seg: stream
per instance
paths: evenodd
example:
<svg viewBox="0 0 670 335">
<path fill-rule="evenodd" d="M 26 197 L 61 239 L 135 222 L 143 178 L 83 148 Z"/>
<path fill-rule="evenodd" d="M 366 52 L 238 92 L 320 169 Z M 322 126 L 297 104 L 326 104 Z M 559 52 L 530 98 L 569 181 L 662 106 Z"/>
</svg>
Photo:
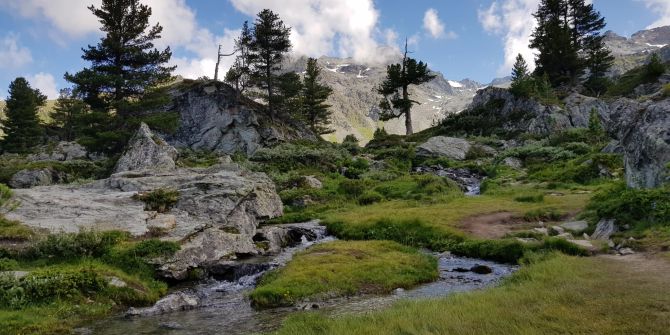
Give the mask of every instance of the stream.
<svg viewBox="0 0 670 335">
<path fill-rule="evenodd" d="M 186 293 L 199 299 L 198 307 L 164 314 L 133 316 L 118 315 L 77 330 L 79 334 L 123 335 L 138 334 L 172 334 L 176 335 L 197 334 L 224 334 L 237 335 L 261 333 L 276 330 L 287 316 L 302 310 L 317 310 L 330 316 L 354 313 L 363 313 L 387 307 L 399 300 L 443 297 L 452 293 L 475 290 L 494 285 L 502 278 L 511 275 L 517 268 L 513 266 L 480 260 L 457 257 L 447 254 L 435 254 L 439 261 L 440 276 L 437 281 L 406 290 L 398 289 L 388 295 L 366 295 L 313 302 L 304 302 L 296 307 L 261 310 L 254 310 L 245 296 L 255 285 L 259 277 L 266 271 L 286 264 L 295 253 L 317 243 L 322 243 L 335 240 L 325 234 L 325 228 L 315 223 L 308 223 L 310 229 L 317 233 L 317 239 L 308 242 L 304 237 L 299 245 L 285 250 L 273 257 L 257 259 L 258 264 L 270 265 L 257 267 L 258 272 L 250 271 L 230 281 L 210 279 L 194 286 L 173 291 L 170 295 Z"/>
</svg>

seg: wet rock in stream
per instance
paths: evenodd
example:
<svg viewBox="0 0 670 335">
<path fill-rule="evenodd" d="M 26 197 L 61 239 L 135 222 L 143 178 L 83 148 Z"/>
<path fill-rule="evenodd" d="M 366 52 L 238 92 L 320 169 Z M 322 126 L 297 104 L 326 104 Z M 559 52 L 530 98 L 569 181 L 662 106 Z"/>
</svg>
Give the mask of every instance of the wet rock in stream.
<svg viewBox="0 0 670 335">
<path fill-rule="evenodd" d="M 480 193 L 481 183 L 484 178 L 484 176 L 465 168 L 445 168 L 440 165 L 434 165 L 432 166 L 421 166 L 414 168 L 414 173 L 424 173 L 433 174 L 437 176 L 449 178 L 458 184 L 465 193 L 467 195 L 479 195 Z"/>
</svg>

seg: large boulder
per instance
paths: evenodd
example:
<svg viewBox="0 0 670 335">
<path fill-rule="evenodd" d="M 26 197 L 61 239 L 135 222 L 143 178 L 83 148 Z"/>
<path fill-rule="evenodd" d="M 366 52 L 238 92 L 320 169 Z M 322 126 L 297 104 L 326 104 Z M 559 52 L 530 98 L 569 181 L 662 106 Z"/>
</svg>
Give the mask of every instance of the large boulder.
<svg viewBox="0 0 670 335">
<path fill-rule="evenodd" d="M 611 106 L 611 112 L 608 125 L 608 131 L 618 139 L 623 149 L 627 183 L 629 187 L 640 188 L 652 188 L 657 187 L 668 181 L 668 165 L 670 161 L 670 108 L 670 98 L 658 101 L 640 101 L 623 98 L 614 102 Z"/>
<path fill-rule="evenodd" d="M 89 155 L 85 148 L 76 142 L 71 142 L 62 141 L 54 145 L 49 145 L 38 148 L 37 153 L 32 154 L 27 157 L 29 161 L 66 161 L 87 159 Z"/>
<path fill-rule="evenodd" d="M 38 186 L 46 186 L 51 185 L 58 182 L 60 178 L 56 172 L 48 168 L 43 168 L 41 169 L 27 169 L 21 170 L 13 175 L 9 182 L 10 187 L 19 189 L 30 188 Z"/>
<path fill-rule="evenodd" d="M 189 148 L 195 150 L 205 150 L 228 154 L 242 152 L 250 155 L 260 148 L 282 142 L 297 139 L 318 139 L 306 126 L 287 118 L 281 117 L 269 118 L 266 113 L 259 112 L 265 107 L 243 97 L 239 99 L 235 90 L 230 86 L 224 83 L 215 81 L 185 81 L 176 85 L 172 90 L 172 104 L 166 108 L 168 112 L 176 112 L 179 116 L 179 127 L 174 134 L 166 136 L 166 141 L 179 148 Z"/>
<path fill-rule="evenodd" d="M 441 136 L 437 136 L 429 139 L 429 140 L 417 147 L 417 155 L 428 157 L 445 157 L 456 160 L 465 160 L 465 159 L 472 145 L 465 139 Z"/>
<path fill-rule="evenodd" d="M 131 140 L 127 149 L 117 163 L 114 173 L 150 169 L 154 171 L 167 171 L 174 170 L 176 166 L 175 161 L 177 159 L 178 153 L 176 149 L 170 145 L 161 137 L 150 130 L 147 124 L 142 123 L 140 127 Z"/>
<path fill-rule="evenodd" d="M 15 197 L 22 205 L 7 215 L 8 219 L 21 221 L 29 227 L 40 228 L 53 232 L 77 232 L 81 230 L 118 230 L 130 232 L 134 236 L 146 235 L 151 228 L 159 228 L 165 232 L 164 239 L 181 242 L 181 250 L 169 259 L 159 260 L 160 270 L 163 276 L 178 280 L 185 279 L 190 268 L 205 267 L 218 262 L 236 259 L 240 255 L 253 255 L 261 252 L 253 241 L 260 220 L 276 217 L 282 215 L 282 203 L 271 180 L 265 174 L 248 172 L 232 164 L 202 169 L 179 169 L 165 172 L 147 170 L 118 173 L 107 179 L 80 186 L 49 186 L 15 191 Z M 145 204 L 133 198 L 135 194 L 158 189 L 173 189 L 179 192 L 178 201 L 169 212 L 160 214 L 145 210 Z"/>
</svg>

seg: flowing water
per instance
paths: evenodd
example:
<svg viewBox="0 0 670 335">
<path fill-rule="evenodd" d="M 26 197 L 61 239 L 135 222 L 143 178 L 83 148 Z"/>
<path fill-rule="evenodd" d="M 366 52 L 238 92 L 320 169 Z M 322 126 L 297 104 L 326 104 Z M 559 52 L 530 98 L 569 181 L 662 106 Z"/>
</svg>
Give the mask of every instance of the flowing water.
<svg viewBox="0 0 670 335">
<path fill-rule="evenodd" d="M 199 308 L 165 314 L 132 317 L 120 316 L 98 322 L 84 329 L 80 329 L 81 333 L 108 335 L 161 334 L 185 335 L 190 334 L 228 334 L 232 335 L 253 334 L 267 332 L 277 329 L 285 317 L 304 309 L 316 309 L 327 315 L 338 315 L 350 313 L 363 313 L 390 306 L 393 302 L 403 299 L 414 299 L 442 297 L 452 293 L 474 290 L 493 285 L 516 270 L 517 267 L 479 260 L 456 257 L 447 254 L 437 255 L 439 262 L 440 277 L 437 281 L 406 290 L 398 289 L 393 294 L 380 296 L 368 295 L 314 302 L 306 302 L 297 307 L 262 310 L 254 310 L 245 295 L 253 288 L 257 280 L 269 267 L 263 267 L 261 271 L 245 275 L 234 281 L 207 281 L 180 291 L 199 297 Z M 317 230 L 317 239 L 311 242 L 304 239 L 300 245 L 287 249 L 275 257 L 266 260 L 270 264 L 269 269 L 281 266 L 290 260 L 294 253 L 316 243 L 331 241 L 332 237 L 325 236 L 323 227 L 314 225 L 313 229 Z"/>
</svg>

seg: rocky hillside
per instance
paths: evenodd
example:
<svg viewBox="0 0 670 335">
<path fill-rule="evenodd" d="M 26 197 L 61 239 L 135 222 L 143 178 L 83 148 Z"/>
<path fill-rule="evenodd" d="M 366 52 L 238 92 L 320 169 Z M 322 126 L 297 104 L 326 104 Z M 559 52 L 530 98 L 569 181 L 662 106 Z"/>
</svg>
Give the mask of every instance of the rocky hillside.
<svg viewBox="0 0 670 335">
<path fill-rule="evenodd" d="M 178 113 L 179 123 L 178 129 L 172 134 L 165 136 L 168 142 L 178 148 L 189 148 L 193 150 L 215 151 L 220 153 L 231 154 L 238 152 L 252 154 L 259 148 L 281 142 L 298 139 L 313 139 L 317 138 L 305 126 L 290 119 L 279 119 L 271 120 L 263 113 L 257 113 L 264 107 L 244 97 L 239 102 L 233 88 L 221 82 L 184 80 L 175 84 L 170 90 L 171 101 L 166 108 L 167 112 Z"/>
<path fill-rule="evenodd" d="M 333 107 L 335 134 L 331 135 L 326 139 L 341 141 L 347 134 L 353 134 L 365 142 L 371 138 L 374 131 L 378 126 L 383 126 L 389 133 L 404 134 L 404 119 L 393 120 L 388 122 L 379 122 L 379 116 L 378 103 L 380 98 L 375 89 L 384 78 L 386 74 L 386 64 L 367 64 L 357 63 L 350 59 L 343 59 L 328 57 L 320 57 L 319 64 L 325 69 L 322 73 L 324 83 L 332 87 L 334 91 L 329 102 Z M 419 131 L 430 127 L 447 115 L 461 111 L 469 105 L 477 90 L 486 86 L 471 80 L 465 79 L 460 81 L 448 80 L 440 73 L 436 73 L 437 78 L 430 82 L 421 86 L 411 88 L 412 98 L 422 104 L 414 108 L 414 129 Z M 284 69 L 299 73 L 304 72 L 306 65 L 306 57 L 289 60 Z M 498 84 L 505 85 L 504 80 Z"/>
<path fill-rule="evenodd" d="M 645 63 L 648 59 L 651 53 L 658 52 L 661 57 L 664 61 L 670 61 L 670 25 L 649 30 L 643 30 L 634 34 L 629 38 L 618 35 L 610 30 L 606 34 L 605 42 L 608 47 L 616 58 L 611 74 L 615 76 L 620 75 L 628 71 Z"/>
</svg>

